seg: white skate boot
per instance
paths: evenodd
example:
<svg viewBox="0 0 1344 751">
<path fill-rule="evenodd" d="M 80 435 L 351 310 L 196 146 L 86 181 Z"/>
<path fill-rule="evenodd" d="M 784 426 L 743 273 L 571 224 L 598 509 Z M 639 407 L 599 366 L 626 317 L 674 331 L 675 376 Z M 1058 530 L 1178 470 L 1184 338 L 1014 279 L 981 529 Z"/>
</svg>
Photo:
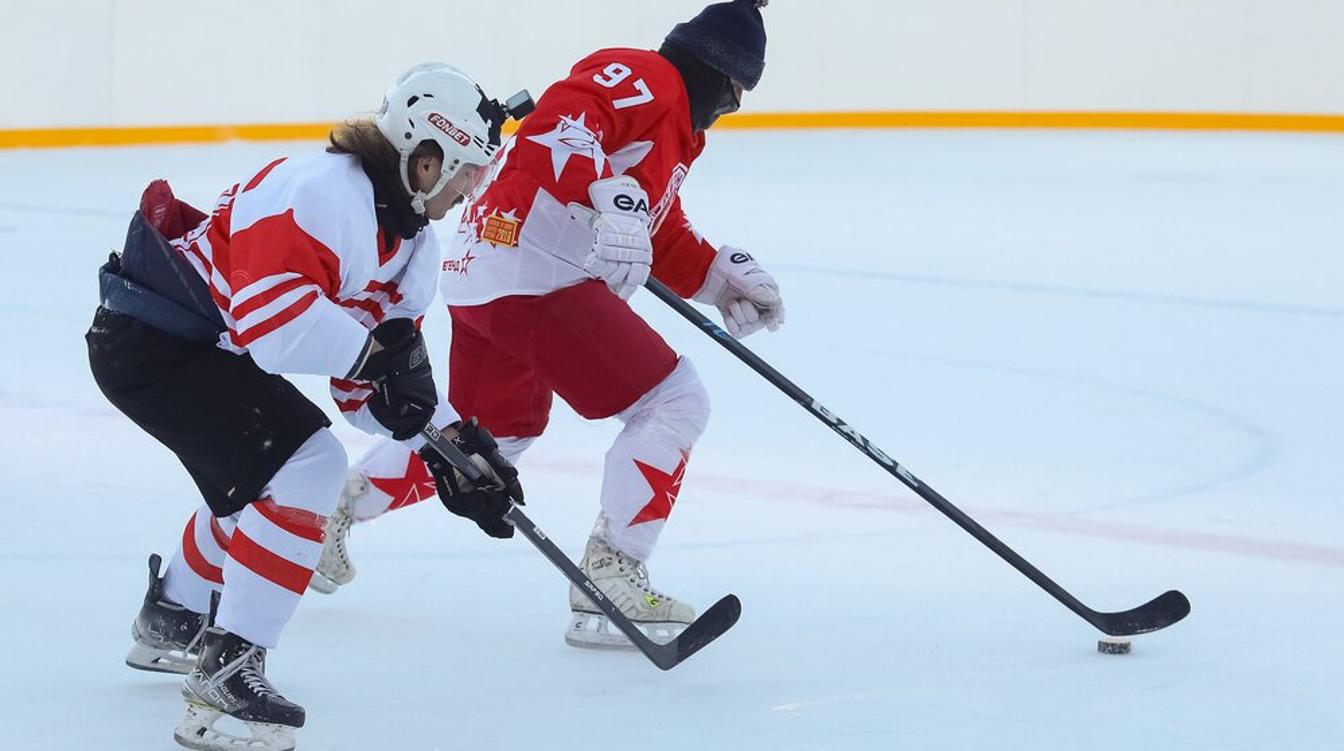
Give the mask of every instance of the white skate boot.
<svg viewBox="0 0 1344 751">
<path fill-rule="evenodd" d="M 695 609 L 653 589 L 644 564 L 614 548 L 598 536 L 590 538 L 580 567 L 605 595 L 653 641 L 664 644 L 679 635 L 696 617 Z M 571 585 L 570 604 L 573 618 L 564 638 L 569 645 L 584 648 L 613 649 L 629 649 L 635 647 L 580 590 Z"/>
<path fill-rule="evenodd" d="M 348 477 L 336 510 L 330 515 L 324 528 L 324 544 L 320 559 L 309 584 L 310 589 L 325 594 L 332 594 L 355 578 L 356 570 L 350 558 L 347 543 L 350 530 L 353 523 L 353 509 L 355 500 L 370 490 L 367 478 L 357 470 L 352 470 Z"/>
</svg>

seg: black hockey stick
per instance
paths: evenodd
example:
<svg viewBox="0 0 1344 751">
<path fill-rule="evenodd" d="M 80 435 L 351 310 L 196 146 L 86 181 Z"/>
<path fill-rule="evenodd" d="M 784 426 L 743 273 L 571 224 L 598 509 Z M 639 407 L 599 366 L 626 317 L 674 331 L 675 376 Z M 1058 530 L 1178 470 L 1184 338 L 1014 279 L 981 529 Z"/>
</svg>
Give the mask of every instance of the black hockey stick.
<svg viewBox="0 0 1344 751">
<path fill-rule="evenodd" d="M 614 625 L 633 642 L 638 649 L 663 671 L 671 669 L 729 630 L 739 619 L 741 611 L 740 601 L 733 593 L 723 597 L 672 640 L 664 644 L 654 642 L 625 616 L 571 560 L 514 504 L 503 518 L 520 532 L 605 614 Z M 482 487 L 491 484 L 480 468 L 437 429 L 430 424 L 420 433 L 436 451 L 461 472 L 474 484 Z"/>
<path fill-rule="evenodd" d="M 1159 630 L 1178 622 L 1190 612 L 1190 604 L 1185 595 L 1176 590 L 1171 590 L 1136 608 L 1119 612 L 1100 612 L 1089 608 L 942 496 L 884 453 L 862 435 L 689 304 L 655 279 L 650 278 L 646 285 L 655 295 L 683 317 L 695 325 L 777 388 L 898 479 L 925 500 L 1075 613 L 1104 633 L 1114 636 L 1130 636 Z"/>
</svg>

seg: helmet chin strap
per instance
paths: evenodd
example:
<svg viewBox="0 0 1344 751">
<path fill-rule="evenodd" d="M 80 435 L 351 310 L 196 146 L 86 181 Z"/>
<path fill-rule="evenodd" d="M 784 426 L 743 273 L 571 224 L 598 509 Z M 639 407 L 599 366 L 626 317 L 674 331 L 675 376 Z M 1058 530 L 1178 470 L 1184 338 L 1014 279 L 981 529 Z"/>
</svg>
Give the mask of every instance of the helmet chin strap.
<svg viewBox="0 0 1344 751">
<path fill-rule="evenodd" d="M 446 169 L 442 170 L 439 179 L 431 189 L 427 192 L 416 191 L 412 186 L 409 176 L 409 154 L 402 154 L 400 161 L 400 173 L 403 185 L 411 195 L 411 206 L 416 215 L 425 216 L 425 202 L 432 199 L 442 191 L 453 176 Z"/>
</svg>

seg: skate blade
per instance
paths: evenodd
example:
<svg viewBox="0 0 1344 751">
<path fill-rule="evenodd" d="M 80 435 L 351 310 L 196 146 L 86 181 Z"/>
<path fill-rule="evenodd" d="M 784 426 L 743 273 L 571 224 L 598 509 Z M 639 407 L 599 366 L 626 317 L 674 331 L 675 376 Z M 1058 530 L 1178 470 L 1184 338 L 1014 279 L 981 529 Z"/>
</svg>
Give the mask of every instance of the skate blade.
<svg viewBox="0 0 1344 751">
<path fill-rule="evenodd" d="M 125 658 L 126 665 L 137 670 L 170 674 L 188 674 L 197 662 L 197 655 L 185 651 L 159 648 L 137 643 L 132 648 Z"/>
<path fill-rule="evenodd" d="M 565 642 L 572 647 L 587 649 L 612 650 L 636 650 L 635 646 L 620 630 L 615 627 L 605 615 L 582 612 L 573 612 L 571 623 L 565 635 Z M 681 634 L 689 624 L 676 622 L 636 622 L 636 626 L 652 641 L 659 644 L 666 644 Z"/>
<path fill-rule="evenodd" d="M 174 739 L 179 745 L 199 751 L 295 751 L 295 728 L 276 724 L 243 721 L 227 716 L 216 708 L 188 701 L 184 718 L 174 732 Z M 223 722 L 237 727 L 248 735 L 242 735 L 223 728 L 215 728 L 216 722 Z"/>
</svg>

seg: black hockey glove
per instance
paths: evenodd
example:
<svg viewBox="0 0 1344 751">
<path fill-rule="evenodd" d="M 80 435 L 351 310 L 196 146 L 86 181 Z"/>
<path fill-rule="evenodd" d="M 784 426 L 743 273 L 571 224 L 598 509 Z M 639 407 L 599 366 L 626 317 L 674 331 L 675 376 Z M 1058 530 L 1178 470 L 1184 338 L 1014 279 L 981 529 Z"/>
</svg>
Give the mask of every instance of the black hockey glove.
<svg viewBox="0 0 1344 751">
<path fill-rule="evenodd" d="M 524 505 L 523 493 L 516 469 L 500 454 L 495 438 L 484 428 L 480 427 L 475 417 L 465 422 L 452 425 L 459 433 L 450 440 L 488 477 L 491 484 L 485 487 L 478 487 L 453 466 L 428 444 L 420 452 L 434 478 L 441 501 L 451 513 L 473 520 L 487 535 L 498 538 L 512 538 L 515 529 L 502 518 L 512 503 Z"/>
<path fill-rule="evenodd" d="M 369 355 L 352 378 L 371 382 L 376 392 L 368 404 L 371 413 L 379 423 L 390 430 L 395 440 L 405 440 L 418 434 L 430 421 L 438 402 L 438 395 L 422 334 L 411 319 L 398 318 L 386 321 L 373 330 L 371 336 L 383 348 Z"/>
</svg>

